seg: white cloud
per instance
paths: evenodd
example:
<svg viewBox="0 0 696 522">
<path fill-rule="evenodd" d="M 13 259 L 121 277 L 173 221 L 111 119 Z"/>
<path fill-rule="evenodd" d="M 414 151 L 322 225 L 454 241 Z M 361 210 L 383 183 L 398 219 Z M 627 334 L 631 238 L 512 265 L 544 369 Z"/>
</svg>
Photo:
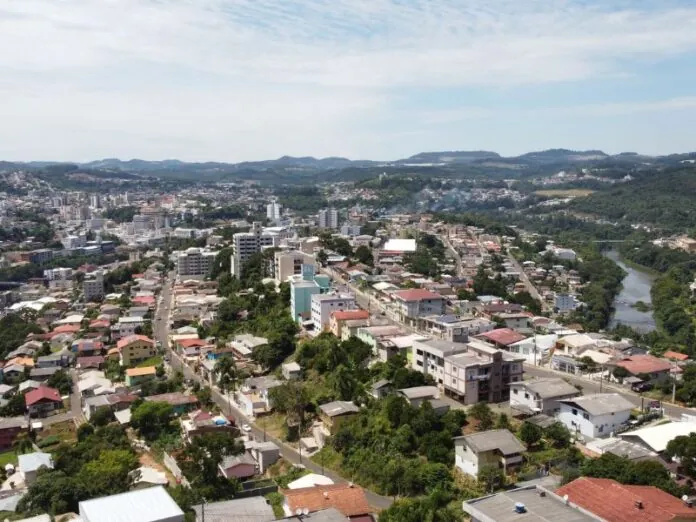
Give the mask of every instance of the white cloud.
<svg viewBox="0 0 696 522">
<path fill-rule="evenodd" d="M 388 121 L 393 114 L 393 104 L 403 89 L 484 86 L 499 88 L 604 78 L 633 72 L 633 64 L 647 64 L 696 50 L 696 8 L 658 1 L 624 2 L 621 7 L 563 0 L 23 0 L 0 5 L 0 95 L 14 102 L 0 104 L 0 118 L 17 122 L 12 134 L 0 137 L 0 154 L 11 157 L 31 155 L 36 143 L 25 143 L 28 136 L 58 127 L 66 131 L 39 150 L 42 156 L 81 158 L 117 154 L 160 154 L 228 159 L 246 159 L 284 153 L 325 153 L 358 154 L 370 141 L 372 123 Z M 489 110 L 473 106 L 459 113 L 462 119 L 485 117 Z M 426 124 L 451 121 L 450 111 L 426 114 Z M 88 136 L 86 143 L 76 143 L 75 136 Z M 188 140 L 191 150 L 181 150 Z"/>
</svg>

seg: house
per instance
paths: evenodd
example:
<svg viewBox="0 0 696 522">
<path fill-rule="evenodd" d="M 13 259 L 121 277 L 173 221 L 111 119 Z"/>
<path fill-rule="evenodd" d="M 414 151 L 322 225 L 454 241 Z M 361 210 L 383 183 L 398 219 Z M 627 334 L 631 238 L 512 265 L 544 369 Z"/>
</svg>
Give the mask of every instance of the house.
<svg viewBox="0 0 696 522">
<path fill-rule="evenodd" d="M 653 486 L 624 485 L 612 479 L 581 477 L 557 489 L 556 494 L 567 500 L 572 504 L 593 514 L 607 522 L 625 522 L 629 521 L 642 522 L 691 522 L 696 521 L 696 510 L 685 502 Z"/>
<path fill-rule="evenodd" d="M 106 377 L 103 371 L 91 370 L 80 374 L 77 385 L 78 390 L 83 398 L 114 393 L 116 390 L 114 383 Z"/>
<path fill-rule="evenodd" d="M 226 456 L 219 465 L 219 469 L 222 476 L 229 479 L 232 478 L 245 479 L 254 476 L 257 472 L 257 466 L 256 462 L 251 455 L 247 453 L 242 453 L 244 454 L 233 456 Z"/>
<path fill-rule="evenodd" d="M 50 415 L 55 411 L 63 408 L 63 402 L 58 390 L 44 385 L 42 385 L 36 389 L 29 391 L 25 396 L 25 403 L 30 417 L 45 417 Z"/>
<path fill-rule="evenodd" d="M 3 383 L 4 384 L 0 384 L 0 398 L 5 399 L 9 398 L 12 395 L 17 391 L 17 387 L 18 386 L 5 384 Z"/>
<path fill-rule="evenodd" d="M 71 346 L 72 351 L 76 353 L 78 357 L 87 356 L 102 355 L 104 348 L 103 342 L 97 340 L 87 339 L 80 339 L 73 342 Z"/>
<path fill-rule="evenodd" d="M 47 368 L 32 368 L 29 375 L 31 379 L 36 381 L 43 382 L 47 380 L 55 374 L 63 370 L 58 367 L 49 367 Z"/>
<path fill-rule="evenodd" d="M 340 512 L 350 520 L 371 521 L 371 510 L 367 501 L 364 490 L 359 486 L 351 484 L 338 484 L 290 490 L 282 490 L 285 500 L 283 504 L 283 510 L 288 517 L 296 513 L 298 509 L 301 511 L 306 509 L 310 514 L 315 512 L 333 508 Z"/>
<path fill-rule="evenodd" d="M 238 433 L 235 427 L 227 418 L 220 415 L 214 417 L 211 413 L 201 410 L 189 412 L 188 418 L 182 419 L 181 423 L 184 436 L 187 441 L 191 442 L 194 437 L 208 433 L 227 433 L 232 436 Z"/>
<path fill-rule="evenodd" d="M 411 406 L 417 407 L 424 402 L 434 400 L 440 398 L 440 390 L 435 386 L 420 386 L 408 388 L 398 390 L 398 393 L 404 397 L 408 401 Z"/>
<path fill-rule="evenodd" d="M 508 490 L 463 502 L 462 508 L 464 512 L 471 516 L 472 522 L 513 522 L 520 520 L 527 522 L 606 522 L 606 520 L 581 508 L 574 503 L 568 502 L 559 494 L 538 485 L 531 485 L 520 488 Z"/>
<path fill-rule="evenodd" d="M 581 395 L 580 391 L 572 385 L 560 378 L 540 378 L 527 381 L 520 381 L 510 384 L 511 393 L 510 396 L 510 406 L 525 413 L 543 413 L 550 416 L 554 416 L 560 412 L 559 400 L 572 398 Z"/>
<path fill-rule="evenodd" d="M 39 388 L 43 383 L 33 380 L 29 379 L 22 382 L 18 385 L 18 393 L 23 394 L 29 391 Z"/>
<path fill-rule="evenodd" d="M 145 320 L 143 317 L 131 316 L 126 316 L 124 317 L 120 317 L 117 322 L 112 328 L 113 333 L 117 336 L 122 338 L 135 335 L 137 330 L 144 326 Z"/>
<path fill-rule="evenodd" d="M 369 312 L 366 310 L 357 309 L 353 310 L 335 311 L 331 313 L 330 320 L 330 331 L 339 338 L 342 338 L 342 331 L 347 321 L 356 320 L 365 320 L 369 319 Z"/>
<path fill-rule="evenodd" d="M 131 335 L 121 339 L 117 343 L 121 365 L 129 367 L 155 356 L 157 354 L 155 344 L 153 340 L 143 335 Z"/>
<path fill-rule="evenodd" d="M 53 469 L 53 461 L 50 453 L 35 452 L 18 456 L 18 468 L 26 484 L 30 485 L 35 481 L 38 471 L 42 468 Z"/>
<path fill-rule="evenodd" d="M 270 412 L 272 408 L 269 392 L 272 388 L 282 385 L 281 382 L 270 376 L 261 376 L 247 379 L 241 389 L 237 392 L 235 397 L 241 409 L 246 416 L 253 417 Z"/>
<path fill-rule="evenodd" d="M 27 419 L 23 416 L 18 416 L 14 417 L 0 417 L 0 452 L 11 448 L 19 435 L 23 433 L 29 433 L 29 425 Z"/>
<path fill-rule="evenodd" d="M 617 428 L 626 423 L 629 419 L 633 404 L 617 393 L 607 393 L 577 397 L 558 401 L 560 405 L 560 411 L 557 418 L 573 433 L 577 433 L 589 438 L 595 438 L 608 436 Z"/>
<path fill-rule="evenodd" d="M 482 468 L 490 466 L 501 469 L 506 473 L 512 469 L 519 467 L 522 463 L 523 459 L 522 453 L 527 449 L 508 429 L 499 429 L 480 432 L 454 438 L 455 448 L 455 466 L 464 473 L 476 478 Z"/>
<path fill-rule="evenodd" d="M 229 500 L 198 505 L 192 507 L 196 515 L 196 522 L 214 521 L 225 522 L 223 521 L 248 522 L 272 522 L 276 520 L 273 509 L 263 496 L 254 496 L 247 498 L 240 498 Z"/>
<path fill-rule="evenodd" d="M 65 368 L 70 366 L 72 360 L 72 356 L 66 353 L 56 353 L 51 355 L 41 356 L 36 359 L 36 368 Z"/>
<path fill-rule="evenodd" d="M 313 325 L 314 331 L 318 333 L 329 329 L 331 322 L 331 314 L 337 311 L 355 310 L 357 307 L 355 296 L 351 294 L 316 294 L 311 296 L 311 318 Z"/>
<path fill-rule="evenodd" d="M 321 420 L 331 435 L 335 434 L 343 421 L 354 416 L 359 412 L 359 408 L 354 403 L 347 401 L 333 401 L 319 406 Z"/>
<path fill-rule="evenodd" d="M 667 360 L 657 358 L 650 355 L 633 355 L 622 359 L 613 363 L 613 366 L 624 369 L 632 376 L 636 377 L 641 376 L 641 380 L 645 377 L 650 381 L 664 381 L 670 379 L 670 373 L 673 368 L 673 363 Z"/>
<path fill-rule="evenodd" d="M 443 315 L 445 312 L 445 300 L 441 295 L 431 291 L 422 289 L 412 289 L 395 292 L 391 295 L 397 307 L 397 313 L 402 321 L 430 315 Z"/>
<path fill-rule="evenodd" d="M 523 340 L 528 336 L 526 336 L 509 328 L 498 328 L 481 334 L 477 337 L 492 344 L 499 349 L 508 350 L 510 346 Z"/>
<path fill-rule="evenodd" d="M 143 466 L 131 472 L 134 479 L 135 479 L 131 488 L 132 490 L 136 490 L 148 488 L 156 486 L 167 486 L 169 482 L 165 473 L 154 468 L 146 466 Z"/>
<path fill-rule="evenodd" d="M 96 396 L 88 397 L 84 398 L 83 403 L 83 410 L 85 414 L 86 419 L 89 421 L 96 412 L 101 409 L 110 409 L 110 404 L 107 395 L 98 395 Z"/>
<path fill-rule="evenodd" d="M 529 328 L 531 319 L 529 314 L 521 312 L 516 313 L 501 313 L 495 316 L 495 317 L 505 325 L 505 328 L 516 330 Z"/>
<path fill-rule="evenodd" d="M 144 401 L 157 402 L 165 402 L 169 404 L 173 407 L 175 413 L 182 414 L 192 410 L 198 406 L 198 399 L 193 395 L 186 395 L 180 392 L 171 392 L 173 393 L 168 393 L 146 397 Z"/>
<path fill-rule="evenodd" d="M 155 366 L 148 366 L 146 367 L 142 367 L 130 368 L 126 370 L 126 375 L 125 379 L 126 385 L 130 387 L 135 386 L 149 380 L 153 380 L 156 376 L 157 370 Z"/>
<path fill-rule="evenodd" d="M 301 368 L 298 363 L 293 361 L 294 362 L 286 363 L 282 364 L 282 373 L 283 377 L 287 380 L 294 380 L 299 378 L 301 374 Z"/>
<path fill-rule="evenodd" d="M 685 421 L 679 422 L 671 422 L 647 427 L 619 434 L 621 439 L 635 443 L 652 452 L 659 454 L 663 453 L 666 449 L 669 442 L 675 438 L 681 436 L 687 436 L 692 433 L 696 433 L 696 422 Z"/>
<path fill-rule="evenodd" d="M 15 382 L 24 376 L 25 366 L 15 363 L 10 363 L 5 366 L 2 370 L 2 375 L 4 380 Z"/>
<path fill-rule="evenodd" d="M 270 441 L 265 442 L 259 441 L 247 441 L 245 445 L 246 450 L 256 462 L 259 473 L 264 473 L 272 465 L 280 459 L 280 448 L 274 443 Z"/>
<path fill-rule="evenodd" d="M 82 522 L 111 522 L 118 521 L 141 522 L 184 522 L 185 518 L 183 512 L 162 486 L 147 488 L 90 500 L 79 502 L 79 514 Z"/>
<path fill-rule="evenodd" d="M 377 399 L 380 399 L 385 397 L 392 391 L 393 387 L 391 381 L 383 379 L 376 382 L 371 386 L 370 391 L 370 395 Z"/>
<path fill-rule="evenodd" d="M 105 358 L 100 355 L 96 356 L 92 356 L 78 357 L 76 360 L 76 368 L 79 370 L 87 370 L 92 369 L 101 370 L 105 363 Z"/>
</svg>

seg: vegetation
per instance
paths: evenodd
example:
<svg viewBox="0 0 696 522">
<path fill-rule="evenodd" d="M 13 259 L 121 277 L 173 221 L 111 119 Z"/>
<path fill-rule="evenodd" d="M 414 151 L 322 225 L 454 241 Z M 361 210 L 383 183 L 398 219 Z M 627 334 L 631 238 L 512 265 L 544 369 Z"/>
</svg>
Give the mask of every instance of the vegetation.
<svg viewBox="0 0 696 522">
<path fill-rule="evenodd" d="M 12 313 L 5 316 L 0 319 L 0 359 L 6 359 L 7 354 L 25 342 L 27 335 L 34 333 L 42 333 L 42 329 L 34 323 L 34 319 L 33 315 L 25 313 Z"/>
<path fill-rule="evenodd" d="M 417 247 L 416 252 L 404 255 L 404 263 L 409 271 L 431 277 L 436 277 L 440 275 L 440 264 L 445 260 L 445 247 L 441 240 L 436 236 L 429 234 L 421 234 L 417 239 Z"/>
<path fill-rule="evenodd" d="M 137 207 L 133 206 L 123 206 L 121 207 L 115 207 L 109 208 L 105 210 L 102 215 L 105 219 L 110 219 L 118 223 L 132 222 L 134 216 L 139 212 Z"/>
</svg>

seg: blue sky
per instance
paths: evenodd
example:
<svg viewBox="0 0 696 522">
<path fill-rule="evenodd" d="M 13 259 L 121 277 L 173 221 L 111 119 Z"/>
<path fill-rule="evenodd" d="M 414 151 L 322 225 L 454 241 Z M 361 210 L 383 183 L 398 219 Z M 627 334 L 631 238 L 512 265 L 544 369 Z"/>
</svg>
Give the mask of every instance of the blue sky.
<svg viewBox="0 0 696 522">
<path fill-rule="evenodd" d="M 62 0 L 22 0 L 0 4 L 0 120 L 0 160 L 87 160 L 105 157 L 237 161 L 274 158 L 285 154 L 380 159 L 395 159 L 428 150 L 494 150 L 506 155 L 555 147 L 655 154 L 696 150 L 693 127 L 696 108 L 696 1 L 676 0 Z"/>
</svg>

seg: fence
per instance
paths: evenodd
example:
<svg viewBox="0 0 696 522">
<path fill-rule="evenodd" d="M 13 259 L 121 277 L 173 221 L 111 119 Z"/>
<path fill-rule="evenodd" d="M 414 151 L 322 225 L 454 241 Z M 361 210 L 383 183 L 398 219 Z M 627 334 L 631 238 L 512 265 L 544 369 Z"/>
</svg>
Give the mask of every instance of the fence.
<svg viewBox="0 0 696 522">
<path fill-rule="evenodd" d="M 278 486 L 273 480 L 267 479 L 259 479 L 261 480 L 256 480 L 241 482 L 242 489 L 235 494 L 235 498 L 246 498 L 256 496 L 262 496 L 273 492 L 277 492 Z"/>
<path fill-rule="evenodd" d="M 165 451 L 163 454 L 163 463 L 168 470 L 172 473 L 179 483 L 187 487 L 190 487 L 190 485 L 183 473 L 179 467 L 175 459 L 167 453 Z"/>
</svg>

